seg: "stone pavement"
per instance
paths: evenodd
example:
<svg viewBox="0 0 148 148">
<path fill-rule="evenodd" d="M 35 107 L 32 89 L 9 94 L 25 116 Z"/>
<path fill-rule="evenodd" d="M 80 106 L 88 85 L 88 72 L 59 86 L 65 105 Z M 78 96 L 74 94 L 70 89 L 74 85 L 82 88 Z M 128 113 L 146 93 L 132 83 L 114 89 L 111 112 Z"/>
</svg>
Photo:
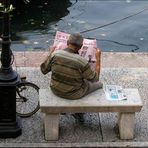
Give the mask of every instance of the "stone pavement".
<svg viewBox="0 0 148 148">
<path fill-rule="evenodd" d="M 46 141 L 44 138 L 44 134 L 43 119 L 44 115 L 39 111 L 31 117 L 27 118 L 20 118 L 21 123 L 22 127 L 22 135 L 16 138 L 0 139 L 0 147 L 148 147 L 148 117 L 147 115 L 148 109 L 148 53 L 102 53 L 102 66 L 100 78 L 104 85 L 108 84 L 112 84 L 121 85 L 125 88 L 138 88 L 141 97 L 143 101 L 144 105 L 141 112 L 136 113 L 135 122 L 135 136 L 133 140 L 120 140 L 118 136 L 115 132 L 113 128 L 117 120 L 117 113 L 85 113 L 85 121 L 83 125 L 76 122 L 71 114 L 61 115 L 60 118 L 60 127 L 59 140 L 52 142 Z M 42 60 L 46 55 L 44 52 L 41 58 L 41 54 L 35 55 L 37 53 L 19 53 L 23 55 L 15 53 L 16 57 L 16 61 L 22 62 L 25 58 L 31 61 L 17 67 L 17 72 L 27 75 L 27 80 L 32 82 L 36 84 L 41 88 L 46 88 L 49 84 L 49 78 L 50 74 L 45 75 L 47 76 L 42 75 L 39 69 L 39 65 Z M 34 57 L 34 62 L 30 60 Z M 30 58 L 27 57 L 30 56 Z"/>
</svg>

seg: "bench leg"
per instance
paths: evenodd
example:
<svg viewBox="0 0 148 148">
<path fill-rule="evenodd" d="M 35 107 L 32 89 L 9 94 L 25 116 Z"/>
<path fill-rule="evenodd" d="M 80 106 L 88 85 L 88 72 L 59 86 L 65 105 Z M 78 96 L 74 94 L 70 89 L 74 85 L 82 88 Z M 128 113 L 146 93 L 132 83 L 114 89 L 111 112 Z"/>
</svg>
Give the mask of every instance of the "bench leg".
<svg viewBox="0 0 148 148">
<path fill-rule="evenodd" d="M 44 119 L 44 123 L 45 137 L 46 140 L 58 140 L 59 132 L 59 114 L 46 114 Z"/>
<path fill-rule="evenodd" d="M 135 113 L 121 113 L 119 114 L 118 123 L 120 135 L 120 139 L 133 139 L 134 137 L 134 123 Z"/>
</svg>

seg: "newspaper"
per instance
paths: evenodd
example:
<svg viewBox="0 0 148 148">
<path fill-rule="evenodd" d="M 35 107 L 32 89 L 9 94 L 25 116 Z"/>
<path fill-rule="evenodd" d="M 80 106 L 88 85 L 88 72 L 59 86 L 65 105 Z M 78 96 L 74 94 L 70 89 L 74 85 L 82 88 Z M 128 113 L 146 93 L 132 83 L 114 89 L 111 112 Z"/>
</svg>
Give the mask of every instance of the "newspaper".
<svg viewBox="0 0 148 148">
<path fill-rule="evenodd" d="M 97 42 L 96 39 L 84 39 L 83 41 L 83 45 L 79 51 L 79 55 L 85 58 L 90 64 L 93 68 L 95 67 L 96 63 L 96 59 L 95 55 L 97 46 Z M 70 34 L 63 32 L 57 31 L 55 37 L 53 45 L 55 48 L 55 50 L 63 49 L 67 48 L 67 41 L 70 35 Z"/>
<path fill-rule="evenodd" d="M 105 91 L 104 89 L 106 96 L 107 100 L 114 100 L 112 101 L 119 100 L 127 100 L 127 98 L 122 87 L 117 85 L 106 85 L 105 87 Z"/>
<path fill-rule="evenodd" d="M 55 37 L 53 45 L 55 48 L 55 50 L 63 49 L 67 48 L 67 41 L 70 35 L 70 34 L 58 31 L 57 30 Z"/>
</svg>

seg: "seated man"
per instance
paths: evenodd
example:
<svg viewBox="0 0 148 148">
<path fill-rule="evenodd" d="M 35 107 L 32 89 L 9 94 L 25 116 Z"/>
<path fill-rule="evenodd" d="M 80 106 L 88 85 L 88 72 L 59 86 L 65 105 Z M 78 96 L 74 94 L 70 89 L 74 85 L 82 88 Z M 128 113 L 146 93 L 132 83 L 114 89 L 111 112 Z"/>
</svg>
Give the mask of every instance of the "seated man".
<svg viewBox="0 0 148 148">
<path fill-rule="evenodd" d="M 50 87 L 54 94 L 60 97 L 73 100 L 74 99 L 79 99 L 84 96 L 100 88 L 102 88 L 102 84 L 99 80 L 100 68 L 100 60 L 101 52 L 97 47 L 96 52 L 96 59 L 97 61 L 95 70 L 92 70 L 87 60 L 82 57 L 78 54 L 79 49 L 82 47 L 83 41 L 83 37 L 78 33 L 73 33 L 75 34 L 71 34 L 67 42 L 68 47 L 66 49 L 62 50 L 58 50 L 54 51 L 55 48 L 50 48 L 49 50 L 49 54 L 43 63 L 42 63 L 40 67 L 43 74 L 46 74 L 51 71 L 51 78 Z M 82 122 L 83 118 L 83 113 L 74 114 L 76 118 L 77 116 Z"/>
</svg>

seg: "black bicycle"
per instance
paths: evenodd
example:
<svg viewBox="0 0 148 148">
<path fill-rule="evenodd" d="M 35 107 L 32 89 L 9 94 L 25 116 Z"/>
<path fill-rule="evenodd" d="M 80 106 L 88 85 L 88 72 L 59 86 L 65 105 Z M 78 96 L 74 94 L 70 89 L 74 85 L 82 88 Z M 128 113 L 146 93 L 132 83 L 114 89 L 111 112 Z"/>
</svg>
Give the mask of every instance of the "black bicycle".
<svg viewBox="0 0 148 148">
<path fill-rule="evenodd" d="M 21 77 L 21 81 L 16 87 L 16 112 L 18 116 L 22 117 L 26 118 L 24 117 L 29 117 L 36 113 L 39 109 L 40 108 L 39 103 L 39 87 L 35 84 L 27 81 L 25 76 L 23 77 Z"/>
</svg>

